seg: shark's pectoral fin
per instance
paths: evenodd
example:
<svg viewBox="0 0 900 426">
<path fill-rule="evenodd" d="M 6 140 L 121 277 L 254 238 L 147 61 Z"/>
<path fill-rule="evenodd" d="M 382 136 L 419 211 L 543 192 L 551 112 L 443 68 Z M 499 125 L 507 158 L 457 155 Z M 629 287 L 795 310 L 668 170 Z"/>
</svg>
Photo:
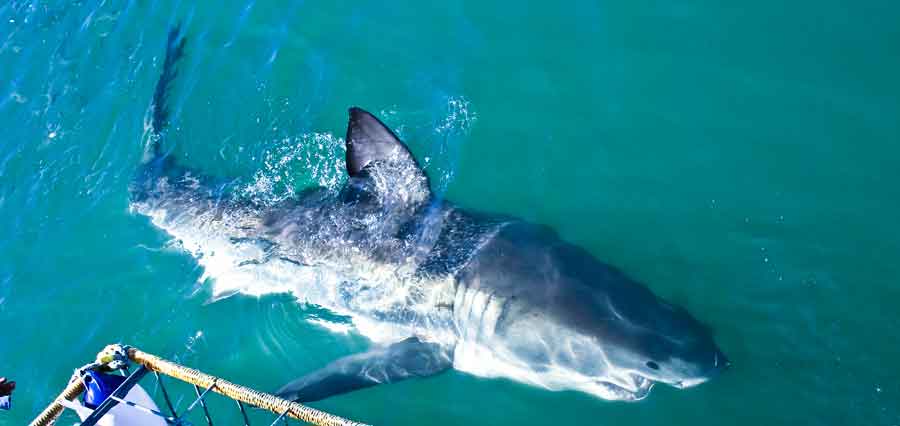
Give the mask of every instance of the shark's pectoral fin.
<svg viewBox="0 0 900 426">
<path fill-rule="evenodd" d="M 431 195 L 428 178 L 406 145 L 385 125 L 373 115 L 360 108 L 354 107 L 349 109 L 349 119 L 346 138 L 346 168 L 350 177 L 345 194 L 345 200 L 349 194 L 351 200 L 369 195 L 373 195 L 380 199 L 385 206 L 391 209 L 399 207 L 414 207 L 428 200 Z"/>
<path fill-rule="evenodd" d="M 452 364 L 450 352 L 447 348 L 435 343 L 421 341 L 417 338 L 413 337 L 385 347 L 380 347 L 361 354 L 355 354 L 340 359 L 319 370 L 286 384 L 277 392 L 280 397 L 301 402 L 317 401 L 331 396 L 385 383 L 391 383 L 414 377 L 424 377 L 437 374 L 449 368 Z"/>
</svg>

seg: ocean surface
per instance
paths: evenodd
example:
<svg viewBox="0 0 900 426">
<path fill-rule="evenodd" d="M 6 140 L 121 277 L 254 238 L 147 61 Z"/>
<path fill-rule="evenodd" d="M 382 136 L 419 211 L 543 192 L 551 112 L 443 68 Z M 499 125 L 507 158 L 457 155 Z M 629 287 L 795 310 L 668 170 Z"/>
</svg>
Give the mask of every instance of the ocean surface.
<svg viewBox="0 0 900 426">
<path fill-rule="evenodd" d="M 242 196 L 262 203 L 282 200 L 312 186 L 339 187 L 344 179 L 343 140 L 348 106 L 357 105 L 377 113 L 411 145 L 441 195 L 469 208 L 514 215 L 550 226 L 709 324 L 734 365 L 725 374 L 696 388 L 681 390 L 658 385 L 647 399 L 634 403 L 609 402 L 576 392 L 553 392 L 505 380 L 476 378 L 456 371 L 339 396 L 310 405 L 375 425 L 694 425 L 900 425 L 900 45 L 900 3 L 893 1 L 771 1 L 736 3 L 703 0 L 526 2 L 449 0 L 440 2 L 56 0 L 0 2 L 0 374 L 19 381 L 12 412 L 0 412 L 0 425 L 25 425 L 62 389 L 74 368 L 85 364 L 107 343 L 123 342 L 262 390 L 273 391 L 284 383 L 371 344 L 342 318 L 299 302 L 275 281 L 230 287 L 231 277 L 209 273 L 173 239 L 130 210 L 128 192 L 147 134 L 151 97 L 160 72 L 168 27 L 180 22 L 187 34 L 186 53 L 170 95 L 173 123 L 166 147 L 191 167 L 233 179 Z M 237 424 L 238 413 L 230 402 L 214 398 L 211 409 L 216 424 Z M 171 385 L 181 410 L 192 400 L 192 389 Z M 76 421 L 70 412 L 60 425 Z"/>
</svg>

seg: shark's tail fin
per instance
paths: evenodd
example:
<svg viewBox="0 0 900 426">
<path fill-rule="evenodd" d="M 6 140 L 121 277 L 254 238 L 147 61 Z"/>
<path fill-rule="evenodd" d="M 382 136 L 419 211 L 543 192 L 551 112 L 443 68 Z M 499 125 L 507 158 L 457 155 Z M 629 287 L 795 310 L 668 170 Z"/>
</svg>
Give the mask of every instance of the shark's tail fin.
<svg viewBox="0 0 900 426">
<path fill-rule="evenodd" d="M 163 133 L 168 125 L 169 117 L 169 110 L 167 104 L 168 92 L 171 84 L 177 76 L 176 63 L 183 57 L 186 40 L 181 30 L 181 26 L 177 24 L 169 30 L 167 41 L 165 57 L 162 72 L 156 86 L 151 106 L 151 135 L 145 159 L 150 160 L 159 158 L 162 154 L 162 149 L 160 145 Z"/>
</svg>

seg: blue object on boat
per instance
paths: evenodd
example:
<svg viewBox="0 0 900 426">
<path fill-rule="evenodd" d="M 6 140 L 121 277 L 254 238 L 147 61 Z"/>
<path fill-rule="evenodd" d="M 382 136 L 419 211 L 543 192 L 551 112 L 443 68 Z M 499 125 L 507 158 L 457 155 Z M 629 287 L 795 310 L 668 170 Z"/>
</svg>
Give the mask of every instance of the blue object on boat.
<svg viewBox="0 0 900 426">
<path fill-rule="evenodd" d="M 86 385 L 86 389 L 83 395 L 83 405 L 94 410 L 113 393 L 125 380 L 126 376 L 108 374 L 97 372 L 92 370 L 88 370 L 84 378 Z"/>
</svg>

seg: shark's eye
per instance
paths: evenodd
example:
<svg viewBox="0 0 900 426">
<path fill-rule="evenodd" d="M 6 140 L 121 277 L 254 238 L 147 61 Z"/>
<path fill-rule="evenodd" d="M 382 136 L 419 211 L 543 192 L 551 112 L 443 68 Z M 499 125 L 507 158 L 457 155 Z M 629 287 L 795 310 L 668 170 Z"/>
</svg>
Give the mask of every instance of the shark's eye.
<svg viewBox="0 0 900 426">
<path fill-rule="evenodd" d="M 652 361 L 649 361 L 644 364 L 648 367 L 653 370 L 657 370 L 659 369 L 659 365 L 656 363 Z"/>
</svg>

